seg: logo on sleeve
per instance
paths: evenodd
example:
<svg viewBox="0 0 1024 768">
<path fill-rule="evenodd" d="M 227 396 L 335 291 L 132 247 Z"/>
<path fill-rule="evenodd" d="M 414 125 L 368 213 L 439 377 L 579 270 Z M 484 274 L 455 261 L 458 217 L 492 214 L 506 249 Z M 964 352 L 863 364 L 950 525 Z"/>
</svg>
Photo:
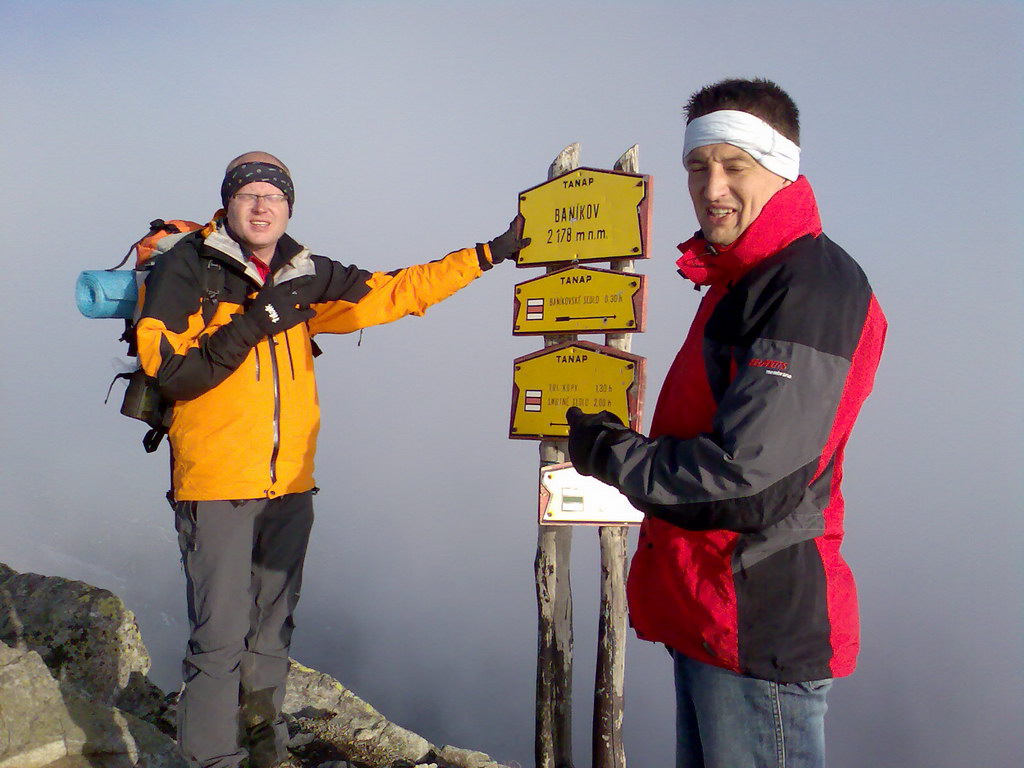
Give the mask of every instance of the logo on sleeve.
<svg viewBox="0 0 1024 768">
<path fill-rule="evenodd" d="M 791 374 L 787 372 L 788 367 L 788 363 L 778 360 L 754 358 L 749 361 L 748 366 L 752 368 L 762 368 L 767 375 L 773 375 L 789 379 L 793 378 Z"/>
</svg>

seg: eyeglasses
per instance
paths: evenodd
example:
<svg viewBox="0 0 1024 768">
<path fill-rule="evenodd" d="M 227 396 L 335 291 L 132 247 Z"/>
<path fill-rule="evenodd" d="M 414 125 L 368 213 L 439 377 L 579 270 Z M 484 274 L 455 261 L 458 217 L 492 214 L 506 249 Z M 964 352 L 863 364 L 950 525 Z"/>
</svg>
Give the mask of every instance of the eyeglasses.
<svg viewBox="0 0 1024 768">
<path fill-rule="evenodd" d="M 260 195 L 252 193 L 235 193 L 232 197 L 240 202 L 254 207 L 261 199 L 270 204 L 277 205 L 283 203 L 287 200 L 287 196 L 279 193 Z"/>
</svg>

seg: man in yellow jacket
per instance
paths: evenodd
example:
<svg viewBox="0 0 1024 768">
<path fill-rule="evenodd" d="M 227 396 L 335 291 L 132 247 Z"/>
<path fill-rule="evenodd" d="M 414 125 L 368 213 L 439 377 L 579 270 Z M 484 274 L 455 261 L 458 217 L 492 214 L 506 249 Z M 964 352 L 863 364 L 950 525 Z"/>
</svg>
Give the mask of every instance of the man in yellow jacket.
<svg viewBox="0 0 1024 768">
<path fill-rule="evenodd" d="M 294 612 L 313 515 L 313 462 L 320 417 L 313 366 L 317 333 L 346 333 L 426 311 L 526 245 L 512 228 L 492 241 L 453 252 L 436 261 L 389 272 L 371 272 L 315 255 L 285 233 L 294 203 L 294 187 L 287 167 L 267 152 L 249 152 L 229 163 L 221 189 L 224 211 L 202 230 L 184 235 L 156 263 L 146 280 L 136 334 L 141 365 L 172 406 L 169 433 L 172 455 L 172 497 L 186 578 L 191 636 L 183 666 L 185 687 L 178 706 L 178 741 L 189 765 L 208 768 L 270 768 L 286 761 L 288 735 L 281 714 Z"/>
</svg>

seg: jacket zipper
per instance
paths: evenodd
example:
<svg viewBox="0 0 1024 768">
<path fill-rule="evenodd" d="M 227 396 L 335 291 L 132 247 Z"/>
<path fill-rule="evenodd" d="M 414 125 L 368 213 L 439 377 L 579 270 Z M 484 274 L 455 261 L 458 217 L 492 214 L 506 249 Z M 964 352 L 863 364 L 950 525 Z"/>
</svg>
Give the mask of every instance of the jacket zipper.
<svg viewBox="0 0 1024 768">
<path fill-rule="evenodd" d="M 273 384 L 274 404 L 273 429 L 273 447 L 270 462 L 270 472 L 271 484 L 276 483 L 276 461 L 279 453 L 280 435 L 280 418 L 281 412 L 279 370 L 276 353 L 277 343 L 273 336 L 268 336 L 267 340 L 270 351 L 270 359 Z"/>
<path fill-rule="evenodd" d="M 285 335 L 286 347 L 291 374 L 291 378 L 294 382 L 295 378 L 295 374 L 294 365 L 290 343 L 289 333 L 286 330 Z"/>
</svg>

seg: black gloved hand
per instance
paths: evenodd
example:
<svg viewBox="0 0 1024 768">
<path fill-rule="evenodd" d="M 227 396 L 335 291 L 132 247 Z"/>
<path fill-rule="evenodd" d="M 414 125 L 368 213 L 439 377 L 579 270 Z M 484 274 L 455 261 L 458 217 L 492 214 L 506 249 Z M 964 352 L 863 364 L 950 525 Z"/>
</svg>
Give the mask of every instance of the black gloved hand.
<svg viewBox="0 0 1024 768">
<path fill-rule="evenodd" d="M 497 264 L 509 258 L 514 260 L 519 251 L 531 243 L 532 238 L 524 238 L 520 237 L 521 227 L 521 218 L 517 216 L 510 224 L 508 230 L 488 243 L 490 250 L 492 264 Z"/>
<path fill-rule="evenodd" d="M 232 315 L 231 321 L 221 326 L 211 334 L 201 334 L 198 354 L 193 356 L 190 351 L 188 357 L 195 359 L 191 366 L 192 374 L 177 376 L 173 382 L 160 381 L 161 393 L 169 400 L 190 400 L 215 387 L 240 366 L 253 348 L 264 338 L 281 332 L 312 318 L 317 313 L 307 306 L 314 298 L 308 295 L 314 278 L 301 277 L 276 286 L 265 285 L 244 312 Z M 181 366 L 180 371 L 189 367 Z"/>
<path fill-rule="evenodd" d="M 259 292 L 248 309 L 241 315 L 257 329 L 261 338 L 271 336 L 311 319 L 317 313 L 308 306 L 308 301 L 301 291 L 304 285 L 310 282 L 311 278 L 297 278 L 297 279 L 274 285 L 266 284 Z"/>
<path fill-rule="evenodd" d="M 600 456 L 600 450 L 603 446 L 601 438 L 610 430 L 621 428 L 625 426 L 617 415 L 606 410 L 597 413 L 589 414 L 574 406 L 567 410 L 566 419 L 569 425 L 568 446 L 569 457 L 576 471 L 583 475 L 593 475 L 602 469 L 604 464 Z"/>
</svg>

